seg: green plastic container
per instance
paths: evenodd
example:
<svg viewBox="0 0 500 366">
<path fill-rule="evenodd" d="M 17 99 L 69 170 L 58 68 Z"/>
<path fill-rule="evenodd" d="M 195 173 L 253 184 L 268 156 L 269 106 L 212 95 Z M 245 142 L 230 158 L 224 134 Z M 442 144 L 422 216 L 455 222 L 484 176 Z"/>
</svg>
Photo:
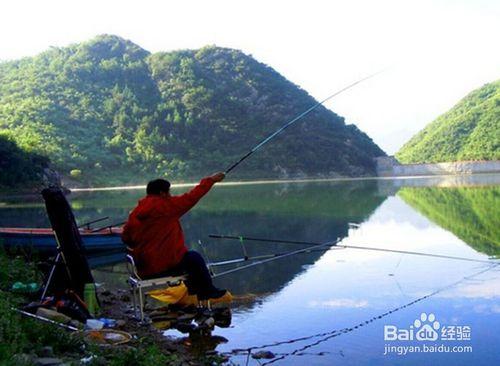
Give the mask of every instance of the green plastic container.
<svg viewBox="0 0 500 366">
<path fill-rule="evenodd" d="M 84 289 L 84 301 L 87 306 L 89 312 L 92 317 L 94 317 L 98 314 L 99 310 L 99 306 L 96 294 L 96 288 L 94 283 L 86 283 Z"/>
</svg>

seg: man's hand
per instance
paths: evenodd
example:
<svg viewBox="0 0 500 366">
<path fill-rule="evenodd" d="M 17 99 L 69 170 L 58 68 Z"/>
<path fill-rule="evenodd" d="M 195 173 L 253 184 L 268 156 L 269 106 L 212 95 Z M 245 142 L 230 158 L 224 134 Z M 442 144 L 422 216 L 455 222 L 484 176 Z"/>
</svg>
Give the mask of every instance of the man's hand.
<svg viewBox="0 0 500 366">
<path fill-rule="evenodd" d="M 225 173 L 223 172 L 219 172 L 214 174 L 210 177 L 214 182 L 221 182 L 225 177 Z"/>
</svg>

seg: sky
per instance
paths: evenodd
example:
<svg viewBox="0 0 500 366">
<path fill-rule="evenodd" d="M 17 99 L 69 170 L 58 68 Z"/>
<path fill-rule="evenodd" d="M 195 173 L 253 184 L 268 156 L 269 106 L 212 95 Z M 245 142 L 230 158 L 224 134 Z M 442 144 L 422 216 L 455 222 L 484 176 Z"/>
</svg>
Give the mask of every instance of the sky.
<svg viewBox="0 0 500 366">
<path fill-rule="evenodd" d="M 383 69 L 383 73 L 353 88 L 327 103 L 326 107 L 345 118 L 347 123 L 354 123 L 388 153 L 393 154 L 414 134 L 451 107 L 472 90 L 500 77 L 500 0 L 424 0 L 416 1 L 394 0 L 351 0 L 347 1 L 325 0 L 246 0 L 184 0 L 180 1 L 158 0 L 43 0 L 4 0 L 0 6 L 0 61 L 35 55 L 52 46 L 60 47 L 87 40 L 101 34 L 114 34 L 130 40 L 151 52 L 198 48 L 209 45 L 239 49 L 273 68 L 319 100 L 365 76 Z"/>
</svg>

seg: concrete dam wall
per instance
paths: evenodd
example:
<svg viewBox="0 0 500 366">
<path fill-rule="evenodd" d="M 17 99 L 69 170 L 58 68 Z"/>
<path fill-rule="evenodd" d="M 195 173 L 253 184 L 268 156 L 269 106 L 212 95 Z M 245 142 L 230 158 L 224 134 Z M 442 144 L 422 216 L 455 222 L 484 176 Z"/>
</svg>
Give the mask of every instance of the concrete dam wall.
<svg viewBox="0 0 500 366">
<path fill-rule="evenodd" d="M 376 158 L 377 172 L 378 176 L 386 177 L 393 176 L 419 176 L 472 174 L 483 173 L 500 173 L 500 161 L 468 161 L 454 162 L 434 163 L 412 164 L 400 164 L 393 156 Z"/>
</svg>

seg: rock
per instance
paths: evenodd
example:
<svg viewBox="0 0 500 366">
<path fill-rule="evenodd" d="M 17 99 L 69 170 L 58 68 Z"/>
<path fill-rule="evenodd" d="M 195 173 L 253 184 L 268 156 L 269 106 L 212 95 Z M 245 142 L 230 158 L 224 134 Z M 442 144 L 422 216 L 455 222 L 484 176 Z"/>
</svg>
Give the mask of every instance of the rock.
<svg viewBox="0 0 500 366">
<path fill-rule="evenodd" d="M 49 346 L 46 346 L 42 348 L 39 353 L 38 353 L 40 357 L 53 357 L 54 355 L 53 347 Z"/>
<path fill-rule="evenodd" d="M 213 328 L 215 324 L 215 321 L 213 317 L 210 317 L 208 318 L 204 321 L 203 322 L 201 325 L 205 326 L 209 328 Z"/>
<path fill-rule="evenodd" d="M 56 358 L 43 357 L 41 358 L 37 358 L 33 360 L 33 364 L 36 366 L 47 366 L 60 365 L 64 362 L 60 359 Z"/>
<path fill-rule="evenodd" d="M 271 359 L 275 358 L 275 356 L 273 352 L 264 350 L 263 351 L 259 351 L 257 352 L 252 354 L 252 358 L 257 359 Z"/>
</svg>

